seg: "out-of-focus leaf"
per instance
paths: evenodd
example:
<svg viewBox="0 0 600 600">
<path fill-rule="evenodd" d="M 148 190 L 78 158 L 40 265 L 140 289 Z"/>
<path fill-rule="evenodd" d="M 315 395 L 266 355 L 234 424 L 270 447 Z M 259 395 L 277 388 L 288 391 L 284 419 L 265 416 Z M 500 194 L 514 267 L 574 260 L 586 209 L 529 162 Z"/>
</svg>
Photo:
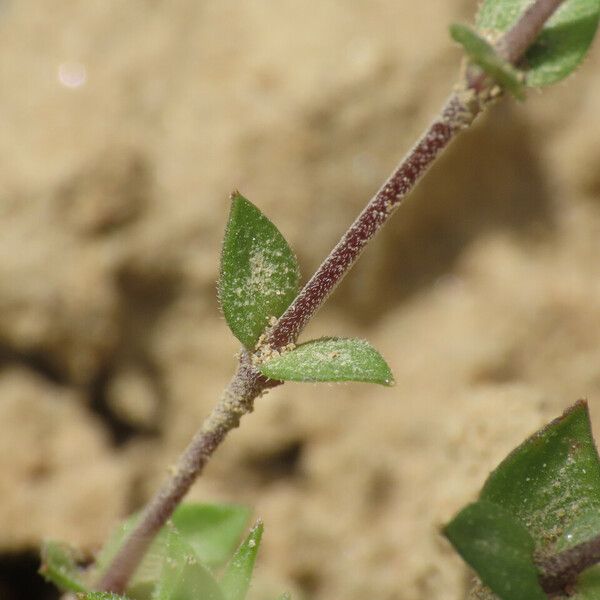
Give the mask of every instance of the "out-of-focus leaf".
<svg viewBox="0 0 600 600">
<path fill-rule="evenodd" d="M 446 536 L 465 560 L 476 571 L 483 582 L 502 600 L 548 600 L 538 580 L 538 572 L 533 560 L 534 542 L 525 527 L 508 512 L 499 506 L 485 501 L 480 501 L 466 507 L 445 527 L 444 532 Z"/>
<path fill-rule="evenodd" d="M 233 193 L 230 214 L 224 238 L 218 293 L 224 316 L 232 332 L 247 349 L 252 350 L 272 318 L 278 318 L 296 297 L 299 281 L 299 269 L 295 256 L 281 233 L 255 206 L 238 193 Z"/>
<path fill-rule="evenodd" d="M 51 582 L 63 591 L 80 592 L 84 592 L 88 589 L 81 576 L 81 572 L 77 565 L 74 550 L 65 544 L 53 541 L 47 541 L 42 548 L 42 564 L 40 568 L 40 573 L 46 580 Z"/>
<path fill-rule="evenodd" d="M 192 548 L 175 529 L 168 532 L 165 548 L 165 557 L 162 568 L 156 587 L 151 600 L 225 600 L 218 583 L 207 568 L 203 566 Z"/>
<path fill-rule="evenodd" d="M 162 572 L 170 530 L 175 529 L 181 537 L 193 550 L 199 561 L 208 567 L 217 567 L 225 564 L 235 550 L 249 517 L 249 511 L 245 506 L 186 503 L 176 509 L 171 520 L 171 525 L 164 528 L 155 539 L 135 573 L 130 583 L 128 594 L 139 600 L 145 599 Z M 115 530 L 97 558 L 96 569 L 98 574 L 103 573 L 123 543 L 126 535 L 134 528 L 141 515 L 135 514 L 130 517 Z"/>
<path fill-rule="evenodd" d="M 246 526 L 250 513 L 249 508 L 233 505 L 203 504 L 187 503 L 177 508 L 172 518 L 173 524 L 185 540 L 194 550 L 199 559 L 206 565 L 210 567 L 216 567 L 224 564 L 231 557 L 237 546 Z"/>
<path fill-rule="evenodd" d="M 461 24 L 453 24 L 450 28 L 451 37 L 457 42 L 462 45 L 470 60 L 482 68 L 495 82 L 521 100 L 525 100 L 525 95 L 522 74 L 509 63 L 501 58 L 490 43 L 469 27 Z"/>
<path fill-rule="evenodd" d="M 287 381 L 316 382 L 338 382 L 351 381 L 392 385 L 394 381 L 389 367 L 382 357 L 368 342 L 359 339 L 323 338 L 307 342 L 273 357 L 259 365 L 260 372 L 272 379 Z"/>
<path fill-rule="evenodd" d="M 545 86 L 559 81 L 575 70 L 587 53 L 596 33 L 600 11 L 600 0 L 566 0 L 547 23 L 536 41 L 527 52 L 522 66 L 526 74 L 526 84 L 535 87 Z M 515 23 L 530 4 L 532 0 L 482 0 L 476 20 L 476 25 L 478 30 L 495 40 L 501 33 L 505 33 Z"/>
<path fill-rule="evenodd" d="M 259 522 L 250 532 L 233 557 L 227 567 L 221 579 L 220 584 L 225 600 L 244 600 L 246 596 L 250 583 L 263 531 L 263 524 Z"/>
</svg>

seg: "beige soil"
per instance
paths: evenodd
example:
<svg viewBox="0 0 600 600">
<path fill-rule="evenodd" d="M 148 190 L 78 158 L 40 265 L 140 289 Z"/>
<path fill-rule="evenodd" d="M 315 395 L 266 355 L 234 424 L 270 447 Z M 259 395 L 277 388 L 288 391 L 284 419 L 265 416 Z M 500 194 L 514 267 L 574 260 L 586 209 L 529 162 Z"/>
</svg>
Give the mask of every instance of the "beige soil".
<svg viewBox="0 0 600 600">
<path fill-rule="evenodd" d="M 217 311 L 215 283 L 229 190 L 236 186 L 274 220 L 298 251 L 304 275 L 309 274 L 445 99 L 458 70 L 460 54 L 446 35 L 449 22 L 469 19 L 475 0 L 240 1 L 160 0 L 0 0 L 0 434 L 0 555 L 35 549 L 45 536 L 68 540 L 90 551 L 97 548 L 114 522 L 142 504 L 212 406 L 234 367 L 237 346 Z M 457 600 L 463 596 L 467 573 L 438 532 L 438 526 L 474 495 L 489 471 L 523 437 L 581 396 L 589 398 L 596 425 L 600 424 L 600 56 L 597 48 L 575 78 L 541 95 L 532 92 L 526 106 L 505 100 L 451 148 L 389 225 L 305 336 L 355 335 L 367 338 L 389 359 L 397 387 L 285 385 L 262 399 L 220 450 L 191 495 L 194 499 L 248 503 L 267 525 L 254 596 L 267 599 L 286 589 L 316 600 Z"/>
</svg>

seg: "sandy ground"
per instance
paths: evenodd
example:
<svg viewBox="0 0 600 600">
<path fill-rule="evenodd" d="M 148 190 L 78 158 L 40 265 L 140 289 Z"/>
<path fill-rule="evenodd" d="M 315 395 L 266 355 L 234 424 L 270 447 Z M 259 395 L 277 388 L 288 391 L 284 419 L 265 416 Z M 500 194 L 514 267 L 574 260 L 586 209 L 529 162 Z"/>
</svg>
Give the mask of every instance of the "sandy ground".
<svg viewBox="0 0 600 600">
<path fill-rule="evenodd" d="M 64 539 L 93 552 L 117 520 L 142 504 L 213 404 L 234 368 L 237 346 L 219 314 L 215 296 L 220 241 L 227 214 L 227 194 L 236 186 L 276 222 L 297 251 L 305 275 L 309 274 L 442 103 L 456 76 L 460 55 L 447 36 L 447 23 L 468 19 L 475 1 L 325 0 L 318 2 L 250 0 L 52 0 L 1 0 L 0 17 L 0 598 L 9 600 L 30 598 L 15 582 L 17 568 L 46 537 Z M 597 48 L 575 78 L 541 95 L 533 92 L 525 106 L 503 101 L 449 149 L 313 323 L 304 339 L 327 334 L 363 336 L 381 350 L 395 372 L 397 387 L 285 385 L 263 398 L 221 449 L 192 493 L 193 499 L 246 503 L 267 523 L 254 596 L 261 600 L 287 589 L 300 599 L 457 600 L 464 595 L 467 573 L 438 532 L 439 525 L 474 496 L 491 467 L 530 432 L 578 398 L 588 397 L 596 426 L 600 426 L 600 118 L 600 54 Z"/>
</svg>

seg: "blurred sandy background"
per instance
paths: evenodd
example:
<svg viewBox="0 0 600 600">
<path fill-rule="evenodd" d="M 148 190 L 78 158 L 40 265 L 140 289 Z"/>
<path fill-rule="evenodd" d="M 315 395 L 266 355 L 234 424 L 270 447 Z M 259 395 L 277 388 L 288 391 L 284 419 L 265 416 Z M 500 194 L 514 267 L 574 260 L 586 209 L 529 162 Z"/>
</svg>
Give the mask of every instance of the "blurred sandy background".
<svg viewBox="0 0 600 600">
<path fill-rule="evenodd" d="M 217 311 L 215 284 L 229 192 L 236 186 L 275 221 L 296 249 L 307 276 L 442 104 L 458 71 L 460 54 L 447 36 L 447 24 L 471 16 L 475 0 L 318 0 L 51 0 L 0 0 L 0 599 L 55 598 L 32 584 L 38 546 L 44 537 L 62 538 L 93 552 L 119 518 L 142 505 L 215 401 L 234 368 L 237 346 Z M 532 92 L 526 105 L 503 101 L 450 149 L 370 249 L 303 338 L 329 334 L 365 336 L 386 356 L 396 375 L 397 387 L 285 385 L 262 399 L 218 453 L 191 495 L 193 499 L 247 503 L 267 524 L 254 595 L 263 600 L 289 589 L 296 599 L 459 600 L 467 579 L 462 565 L 438 533 L 439 525 L 475 494 L 491 467 L 524 436 L 580 397 L 589 397 L 596 424 L 600 426 L 600 53 L 597 47 L 577 76 L 542 95 Z"/>
</svg>

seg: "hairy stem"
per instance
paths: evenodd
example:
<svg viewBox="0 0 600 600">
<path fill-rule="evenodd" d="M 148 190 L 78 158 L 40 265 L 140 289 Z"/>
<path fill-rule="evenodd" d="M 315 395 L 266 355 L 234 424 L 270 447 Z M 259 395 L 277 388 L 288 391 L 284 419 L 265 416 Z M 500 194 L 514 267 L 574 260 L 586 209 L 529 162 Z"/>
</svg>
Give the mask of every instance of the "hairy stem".
<svg viewBox="0 0 600 600">
<path fill-rule="evenodd" d="M 347 273 L 368 243 L 387 221 L 398 206 L 457 133 L 471 124 L 490 98 L 485 96 L 489 91 L 490 81 L 484 73 L 477 68 L 475 75 L 467 73 L 465 85 L 449 98 L 439 115 L 421 138 L 375 195 L 279 320 L 266 341 L 276 350 L 296 340 L 301 331 Z M 564 0 L 537 0 L 531 4 L 514 26 L 498 41 L 497 50 L 502 57 L 513 63 L 518 62 L 536 38 L 547 19 L 552 15 Z"/>
<path fill-rule="evenodd" d="M 272 347 L 278 349 L 296 340 L 302 330 L 350 269 L 368 243 L 387 221 L 398 206 L 432 164 L 440 153 L 460 130 L 469 126 L 482 108 L 476 97 L 465 90 L 450 96 L 439 115 L 361 213 L 279 320 L 271 332 L 267 341 Z"/>
<path fill-rule="evenodd" d="M 474 76 L 468 73 L 457 89 L 448 99 L 439 115 L 365 208 L 269 333 L 265 343 L 276 349 L 295 341 L 304 327 L 350 269 L 368 243 L 387 221 L 395 210 L 444 149 L 460 131 L 468 127 L 485 106 L 492 100 L 491 88 L 494 82 L 488 80 L 480 71 Z M 129 536 L 111 563 L 96 588 L 122 594 L 155 536 L 170 517 L 180 501 L 200 474 L 212 454 L 230 430 L 238 426 L 241 417 L 252 410 L 254 401 L 264 390 L 282 382 L 267 382 L 252 365 L 247 354 L 243 352 L 240 364 L 223 397 L 181 456 L 173 474 L 146 507 L 138 525 Z M 498 44 L 498 51 L 507 59 L 514 63 L 518 61 L 537 36 L 542 26 L 563 0 L 536 0 Z"/>
<path fill-rule="evenodd" d="M 275 386 L 276 382 L 267 382 L 251 364 L 247 355 L 243 355 L 236 373 L 231 380 L 221 399 L 180 457 L 171 476 L 146 507 L 137 526 L 120 549 L 97 586 L 100 590 L 122 593 L 155 536 L 168 520 L 183 497 L 200 474 L 214 451 L 223 440 L 229 431 L 237 427 L 243 415 L 252 411 L 254 401 L 266 388 Z"/>
<path fill-rule="evenodd" d="M 547 594 L 563 593 L 574 584 L 579 574 L 586 569 L 600 562 L 600 535 L 562 552 L 544 559 L 537 563 L 541 573 L 540 578 L 540 584 Z"/>
</svg>

